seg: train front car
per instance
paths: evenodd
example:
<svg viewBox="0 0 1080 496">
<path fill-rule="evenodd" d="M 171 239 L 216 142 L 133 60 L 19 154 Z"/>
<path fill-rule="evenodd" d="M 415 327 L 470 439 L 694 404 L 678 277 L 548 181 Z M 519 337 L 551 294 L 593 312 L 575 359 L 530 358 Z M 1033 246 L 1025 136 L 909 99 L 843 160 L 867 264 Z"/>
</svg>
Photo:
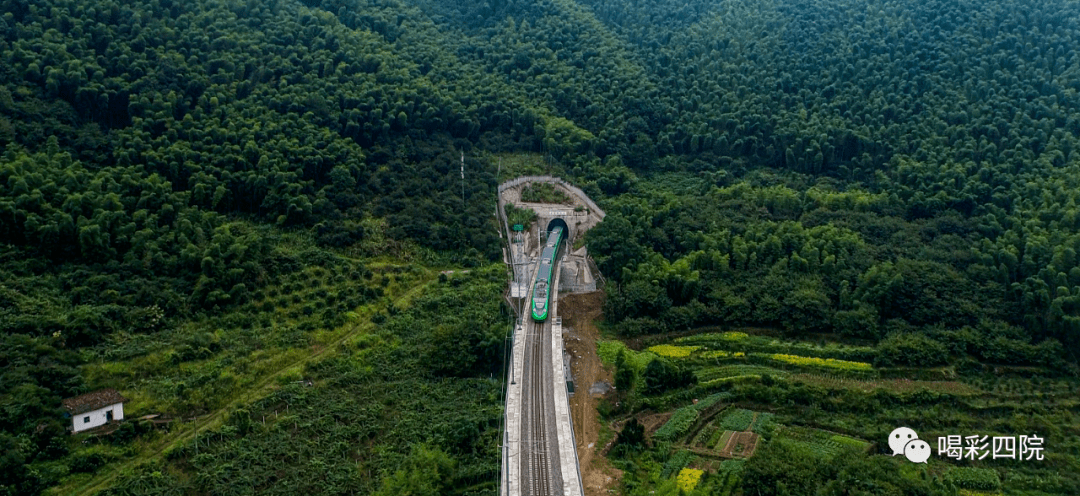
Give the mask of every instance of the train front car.
<svg viewBox="0 0 1080 496">
<path fill-rule="evenodd" d="M 534 288 L 532 312 L 533 321 L 542 322 L 546 320 L 548 312 L 548 298 L 549 294 L 547 281 L 538 281 Z"/>
<path fill-rule="evenodd" d="M 553 282 L 553 268 L 556 263 L 556 258 L 562 235 L 562 227 L 557 227 L 551 231 L 546 243 L 541 252 L 541 261 L 533 291 L 532 314 L 533 321 L 542 322 L 547 319 L 550 302 L 550 287 Z"/>
</svg>

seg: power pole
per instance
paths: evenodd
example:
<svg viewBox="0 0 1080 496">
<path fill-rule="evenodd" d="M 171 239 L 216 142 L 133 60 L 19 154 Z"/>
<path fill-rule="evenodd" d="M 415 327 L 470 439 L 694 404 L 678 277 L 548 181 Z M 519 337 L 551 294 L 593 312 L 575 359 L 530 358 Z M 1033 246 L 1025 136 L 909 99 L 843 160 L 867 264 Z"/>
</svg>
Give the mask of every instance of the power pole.
<svg viewBox="0 0 1080 496">
<path fill-rule="evenodd" d="M 511 377 L 510 385 L 516 385 L 516 377 L 514 373 L 514 348 L 517 344 L 514 340 L 516 331 L 516 327 L 513 322 L 514 317 L 511 315 L 511 323 L 510 332 L 511 332 L 509 340 L 510 344 L 510 379 Z"/>
<path fill-rule="evenodd" d="M 464 208 L 465 203 L 464 186 L 464 155 L 462 150 L 461 155 L 461 179 L 462 203 Z"/>
</svg>

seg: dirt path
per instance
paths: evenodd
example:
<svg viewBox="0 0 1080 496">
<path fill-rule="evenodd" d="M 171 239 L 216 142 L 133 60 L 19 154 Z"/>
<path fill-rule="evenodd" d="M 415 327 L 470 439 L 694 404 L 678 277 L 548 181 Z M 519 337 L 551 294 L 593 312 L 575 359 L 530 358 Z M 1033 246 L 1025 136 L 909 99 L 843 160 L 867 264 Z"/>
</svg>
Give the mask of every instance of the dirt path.
<svg viewBox="0 0 1080 496">
<path fill-rule="evenodd" d="M 585 496 L 607 496 L 610 491 L 618 488 L 622 472 L 611 465 L 599 452 L 604 448 L 598 444 L 602 425 L 596 410 L 602 396 L 593 397 L 588 391 L 595 382 L 614 383 L 611 371 L 604 369 L 596 352 L 596 342 L 600 338 L 599 331 L 592 322 L 600 317 L 603 294 L 599 292 L 590 293 L 569 295 L 560 299 L 558 309 L 563 321 L 565 348 L 571 355 L 571 368 L 575 385 L 575 394 L 570 399 L 572 419 Z"/>
</svg>

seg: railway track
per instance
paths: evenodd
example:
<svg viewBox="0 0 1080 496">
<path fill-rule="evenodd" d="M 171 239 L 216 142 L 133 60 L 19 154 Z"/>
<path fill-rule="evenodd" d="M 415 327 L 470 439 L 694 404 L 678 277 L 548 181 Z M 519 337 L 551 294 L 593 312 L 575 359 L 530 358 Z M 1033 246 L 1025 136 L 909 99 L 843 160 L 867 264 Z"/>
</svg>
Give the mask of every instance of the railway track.
<svg viewBox="0 0 1080 496">
<path fill-rule="evenodd" d="M 525 393 L 523 408 L 522 449 L 525 455 L 521 458 L 522 496 L 561 496 L 563 492 L 558 458 L 557 439 L 554 433 L 554 426 L 547 421 L 554 418 L 554 408 L 550 385 L 550 370 L 542 365 L 550 361 L 550 346 L 545 346 L 548 342 L 547 327 L 544 322 L 529 322 L 530 329 L 526 336 L 525 370 L 523 389 Z"/>
</svg>

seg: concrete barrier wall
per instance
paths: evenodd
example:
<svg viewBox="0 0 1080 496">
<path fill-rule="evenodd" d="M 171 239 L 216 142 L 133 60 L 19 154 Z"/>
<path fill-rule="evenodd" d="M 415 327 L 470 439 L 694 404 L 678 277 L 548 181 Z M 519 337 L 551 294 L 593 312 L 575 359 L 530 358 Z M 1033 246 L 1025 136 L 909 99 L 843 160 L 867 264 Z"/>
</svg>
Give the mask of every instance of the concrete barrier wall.
<svg viewBox="0 0 1080 496">
<path fill-rule="evenodd" d="M 596 213 L 601 220 L 606 216 L 605 212 L 596 205 L 594 201 L 579 188 L 557 177 L 551 176 L 522 176 L 499 185 L 498 191 L 501 193 L 507 189 L 515 187 L 526 183 L 535 182 L 557 184 L 567 189 L 585 201 L 591 212 Z"/>
</svg>

